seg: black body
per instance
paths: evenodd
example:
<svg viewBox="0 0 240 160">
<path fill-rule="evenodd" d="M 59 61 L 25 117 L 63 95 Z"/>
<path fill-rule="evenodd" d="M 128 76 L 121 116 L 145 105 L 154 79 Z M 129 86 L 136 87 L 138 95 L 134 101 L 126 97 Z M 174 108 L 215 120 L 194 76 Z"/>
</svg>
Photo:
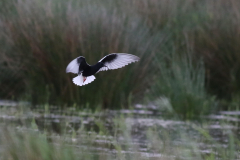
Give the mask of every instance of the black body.
<svg viewBox="0 0 240 160">
<path fill-rule="evenodd" d="M 80 64 L 79 66 L 79 70 L 78 74 L 81 74 L 81 72 L 83 76 L 86 77 L 93 75 L 98 72 L 99 69 L 105 65 L 101 62 L 98 62 L 98 63 L 94 65 L 90 65 L 86 63 L 86 61 L 84 57 L 79 57 L 77 60 L 78 64 Z"/>
</svg>

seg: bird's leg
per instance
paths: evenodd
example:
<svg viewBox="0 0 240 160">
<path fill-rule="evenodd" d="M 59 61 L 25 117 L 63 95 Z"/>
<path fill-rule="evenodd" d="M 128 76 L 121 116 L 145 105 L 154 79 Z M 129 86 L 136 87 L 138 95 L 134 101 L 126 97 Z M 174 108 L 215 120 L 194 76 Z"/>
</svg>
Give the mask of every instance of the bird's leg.
<svg viewBox="0 0 240 160">
<path fill-rule="evenodd" d="M 87 78 L 88 77 L 84 77 L 83 75 L 83 84 Z M 78 75 L 81 76 L 81 75 L 83 71 L 79 71 Z"/>
<path fill-rule="evenodd" d="M 83 84 L 87 78 L 88 77 L 83 77 Z"/>
</svg>

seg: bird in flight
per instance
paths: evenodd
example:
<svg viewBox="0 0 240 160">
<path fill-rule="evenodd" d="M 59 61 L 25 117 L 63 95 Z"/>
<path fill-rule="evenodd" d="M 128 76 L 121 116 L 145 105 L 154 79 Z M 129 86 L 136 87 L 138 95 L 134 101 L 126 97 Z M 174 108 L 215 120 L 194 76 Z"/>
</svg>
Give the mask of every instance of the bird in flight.
<svg viewBox="0 0 240 160">
<path fill-rule="evenodd" d="M 70 73 L 68 72 L 74 73 L 79 75 L 73 79 L 73 83 L 79 86 L 82 86 L 92 82 L 96 79 L 95 78 L 94 74 L 98 73 L 100 71 L 104 71 L 116 69 L 121 68 L 131 63 L 136 62 L 140 60 L 140 58 L 134 55 L 125 53 L 113 53 L 108 55 L 107 55 L 101 59 L 98 63 L 94 65 L 90 65 L 86 62 L 85 57 L 81 56 L 78 57 L 71 61 L 68 65 L 66 69 L 66 73 Z"/>
</svg>

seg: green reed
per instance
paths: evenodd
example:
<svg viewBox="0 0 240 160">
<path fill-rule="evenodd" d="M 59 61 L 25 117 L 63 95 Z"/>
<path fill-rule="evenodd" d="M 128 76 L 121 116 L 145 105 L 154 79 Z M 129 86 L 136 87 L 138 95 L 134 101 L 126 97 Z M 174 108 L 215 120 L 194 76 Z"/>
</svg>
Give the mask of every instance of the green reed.
<svg viewBox="0 0 240 160">
<path fill-rule="evenodd" d="M 149 90 L 157 83 L 163 83 L 156 78 L 159 71 L 159 63 L 167 67 L 161 67 L 161 73 L 174 72 L 175 59 L 167 58 L 174 52 L 177 56 L 179 65 L 183 66 L 186 61 L 181 61 L 191 52 L 193 64 L 203 63 L 203 71 L 199 72 L 195 65 L 190 73 L 204 75 L 204 80 L 200 77 L 201 85 L 191 88 L 191 95 L 196 94 L 192 97 L 206 97 L 205 89 L 211 95 L 230 100 L 239 96 L 239 55 L 239 39 L 238 32 L 240 3 L 236 0 L 228 1 L 220 0 L 216 4 L 214 0 L 197 2 L 189 0 L 181 0 L 177 2 L 173 0 L 153 0 L 147 1 L 141 0 L 125 1 L 95 0 L 85 1 L 72 0 L 68 1 L 58 0 L 26 0 L 20 1 L 13 0 L 0 2 L 1 13 L 0 18 L 0 53 L 1 57 L 0 64 L 0 85 L 1 89 L 0 96 L 4 98 L 21 99 L 29 100 L 36 104 L 50 103 L 65 106 L 72 104 L 82 105 L 89 104 L 90 108 L 100 105 L 104 108 L 119 108 L 127 106 L 127 102 L 130 94 L 134 102 L 140 102 Z M 79 87 L 75 86 L 71 80 L 75 75 L 65 73 L 66 65 L 74 58 L 81 55 L 86 57 L 89 64 L 94 64 L 104 55 L 115 52 L 123 52 L 137 55 L 141 58 L 140 62 L 115 71 L 102 72 L 96 75 L 96 80 L 90 85 Z M 172 77 L 171 82 L 184 86 L 184 82 Z M 165 96 L 169 94 L 169 90 L 160 94 Z M 186 52 L 186 48 L 191 51 Z M 192 108 L 187 106 L 187 110 Z M 157 63 L 153 62 L 157 59 Z"/>
</svg>

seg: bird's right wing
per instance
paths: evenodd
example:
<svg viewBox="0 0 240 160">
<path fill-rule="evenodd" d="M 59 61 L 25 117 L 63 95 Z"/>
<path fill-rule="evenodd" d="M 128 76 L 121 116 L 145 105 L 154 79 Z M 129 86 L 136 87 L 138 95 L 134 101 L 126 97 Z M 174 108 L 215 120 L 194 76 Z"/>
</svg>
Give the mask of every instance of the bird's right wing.
<svg viewBox="0 0 240 160">
<path fill-rule="evenodd" d="M 80 56 L 76 58 L 69 63 L 66 69 L 66 73 L 70 73 L 69 72 L 73 73 L 78 74 L 79 68 L 79 64 L 80 66 L 82 56 Z"/>
<path fill-rule="evenodd" d="M 101 68 L 100 68 L 98 72 L 101 71 L 111 70 L 121 68 L 124 66 L 125 66 L 131 63 L 139 61 L 140 58 L 134 55 L 125 53 L 113 53 L 111 54 L 110 54 L 102 58 L 99 62 L 102 62 L 105 66 Z"/>
</svg>

